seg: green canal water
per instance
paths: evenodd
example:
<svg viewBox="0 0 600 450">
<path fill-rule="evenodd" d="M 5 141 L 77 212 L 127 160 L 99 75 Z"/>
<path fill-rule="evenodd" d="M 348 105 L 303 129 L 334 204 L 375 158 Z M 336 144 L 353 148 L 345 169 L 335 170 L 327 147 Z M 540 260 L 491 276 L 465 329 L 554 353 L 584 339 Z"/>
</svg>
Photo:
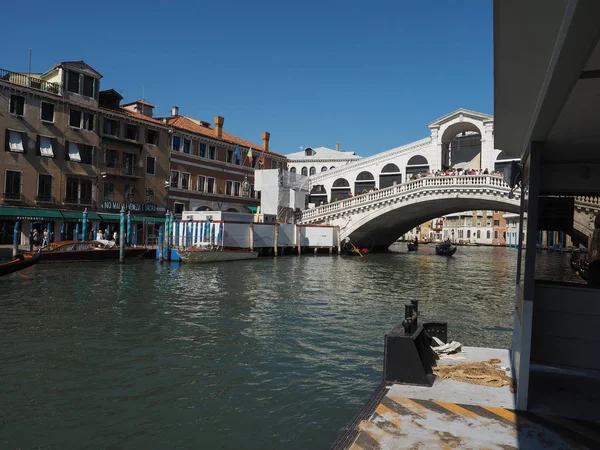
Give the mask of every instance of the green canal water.
<svg viewBox="0 0 600 450">
<path fill-rule="evenodd" d="M 162 265 L 150 260 L 125 263 L 45 264 L 0 279 L 0 449 L 161 449 L 170 448 L 285 449 L 327 448 L 370 396 L 381 377 L 384 333 L 402 320 L 404 302 L 419 298 L 424 319 L 448 320 L 450 337 L 467 345 L 509 347 L 511 338 L 516 249 L 465 247 L 453 258 L 435 257 L 432 247 L 423 246 L 418 254 L 407 254 L 399 244 L 398 253 L 374 254 L 362 259 L 324 256 L 285 257 L 209 265 Z M 569 274 L 567 255 L 543 253 L 540 257 L 541 267 L 560 267 L 560 273 Z"/>
</svg>

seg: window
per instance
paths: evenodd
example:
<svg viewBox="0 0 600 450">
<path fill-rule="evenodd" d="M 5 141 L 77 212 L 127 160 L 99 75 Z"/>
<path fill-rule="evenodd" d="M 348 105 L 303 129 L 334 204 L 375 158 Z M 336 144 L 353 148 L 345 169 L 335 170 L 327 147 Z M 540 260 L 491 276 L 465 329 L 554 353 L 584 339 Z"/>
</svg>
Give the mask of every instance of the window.
<svg viewBox="0 0 600 450">
<path fill-rule="evenodd" d="M 25 145 L 24 146 L 25 137 L 25 133 L 13 130 L 8 130 L 7 128 L 6 133 L 6 150 L 12 152 L 23 153 Z"/>
<path fill-rule="evenodd" d="M 303 176 L 307 176 L 308 175 L 308 171 L 307 167 L 303 167 L 302 166 L 301 173 Z"/>
<path fill-rule="evenodd" d="M 124 202 L 130 203 L 134 202 L 135 198 L 135 190 L 134 186 L 125 184 L 124 198 Z"/>
<path fill-rule="evenodd" d="M 84 113 L 83 117 L 84 121 L 83 128 L 90 131 L 94 131 L 94 125 L 95 121 L 94 118 L 95 118 L 94 114 L 90 113 Z"/>
<path fill-rule="evenodd" d="M 291 173 L 296 173 L 296 168 L 294 167 L 293 166 L 290 170 Z"/>
<path fill-rule="evenodd" d="M 494 226 L 499 226 L 500 224 L 500 223 L 499 219 L 494 219 Z"/>
<path fill-rule="evenodd" d="M 311 176 L 316 174 L 316 169 L 315 167 L 311 167 L 309 173 Z"/>
<path fill-rule="evenodd" d="M 21 200 L 21 181 L 22 173 L 17 171 L 6 170 L 6 175 L 4 197 L 5 200 Z"/>
<path fill-rule="evenodd" d="M 482 219 L 478 218 L 476 224 L 477 222 L 477 226 L 480 227 L 481 225 L 481 220 Z"/>
<path fill-rule="evenodd" d="M 103 200 L 106 201 L 114 201 L 115 199 L 115 187 L 114 183 L 109 183 L 105 182 L 103 186 Z"/>
<path fill-rule="evenodd" d="M 208 146 L 204 143 L 199 143 L 198 146 L 198 156 L 202 157 L 206 157 L 207 147 Z"/>
<path fill-rule="evenodd" d="M 84 75 L 83 78 L 83 88 L 82 95 L 89 97 L 93 97 L 94 95 L 94 79 L 91 77 Z"/>
<path fill-rule="evenodd" d="M 117 151 L 115 150 L 109 149 L 105 149 L 104 152 L 104 166 L 108 168 L 117 168 L 118 166 L 119 155 Z"/>
<path fill-rule="evenodd" d="M 208 154 L 209 159 L 216 160 L 217 158 L 217 151 L 216 146 L 211 146 L 213 145 L 209 146 L 209 156 Z"/>
<path fill-rule="evenodd" d="M 128 124 L 126 124 L 125 129 L 125 138 L 129 140 L 131 140 L 138 141 L 139 127 L 134 125 Z"/>
<path fill-rule="evenodd" d="M 490 239 L 491 237 L 491 231 L 489 230 L 487 230 L 487 239 Z"/>
<path fill-rule="evenodd" d="M 174 204 L 174 212 L 176 215 L 180 215 L 183 213 L 185 206 L 185 204 L 184 203 L 176 202 Z"/>
<path fill-rule="evenodd" d="M 10 113 L 15 115 L 22 116 L 24 115 L 24 109 L 25 97 L 19 95 L 11 94 L 10 99 L 9 111 Z"/>
<path fill-rule="evenodd" d="M 136 154 L 132 153 L 123 153 L 123 175 L 135 176 L 139 175 L 137 171 L 137 161 Z"/>
<path fill-rule="evenodd" d="M 226 190 L 225 194 L 231 196 L 233 191 L 233 181 L 226 180 Z"/>
<path fill-rule="evenodd" d="M 254 189 L 254 184 L 251 184 L 250 187 L 250 198 L 254 198 L 256 197 L 256 193 Z"/>
<path fill-rule="evenodd" d="M 146 169 L 146 173 L 150 175 L 155 175 L 156 173 L 156 159 L 157 158 L 148 156 L 147 158 Z"/>
<path fill-rule="evenodd" d="M 67 91 L 75 93 L 79 93 L 79 85 L 80 77 L 78 73 L 71 71 L 67 71 Z"/>
<path fill-rule="evenodd" d="M 66 184 L 65 203 L 78 203 L 79 181 L 77 178 L 67 177 Z"/>
<path fill-rule="evenodd" d="M 183 152 L 187 154 L 191 154 L 191 151 L 192 143 L 190 139 L 183 139 Z"/>
<path fill-rule="evenodd" d="M 232 150 L 227 150 L 227 154 L 226 161 L 228 163 L 233 163 L 234 161 L 234 151 Z"/>
<path fill-rule="evenodd" d="M 491 218 L 487 218 L 486 221 L 486 226 L 489 226 L 487 227 L 491 226 L 492 220 Z"/>
<path fill-rule="evenodd" d="M 55 119 L 54 120 L 55 110 L 55 105 L 51 103 L 41 102 L 41 120 L 45 122 L 53 123 Z"/>
<path fill-rule="evenodd" d="M 118 136 L 119 132 L 119 122 L 115 120 L 107 119 L 105 119 L 104 134 L 114 136 Z"/>
<path fill-rule="evenodd" d="M 175 151 L 181 151 L 181 138 L 178 136 L 173 136 L 172 139 L 172 150 Z"/>
<path fill-rule="evenodd" d="M 471 231 L 469 230 L 467 230 L 467 239 L 470 239 L 471 235 Z"/>
<path fill-rule="evenodd" d="M 197 190 L 200 192 L 204 192 L 205 187 L 205 183 L 206 177 L 204 176 L 199 175 L 197 179 Z"/>
<path fill-rule="evenodd" d="M 494 233 L 494 238 L 497 239 L 499 238 L 499 234 L 498 230 L 495 230 Z"/>
<path fill-rule="evenodd" d="M 234 191 L 233 195 L 238 196 L 242 195 L 241 194 L 241 182 L 234 182 Z"/>
<path fill-rule="evenodd" d="M 481 235 L 481 230 L 477 230 L 477 239 L 480 239 Z"/>
<path fill-rule="evenodd" d="M 171 188 L 179 188 L 179 171 L 173 170 L 171 170 L 171 174 L 170 185 Z"/>
<path fill-rule="evenodd" d="M 80 162 L 83 164 L 88 164 L 93 165 L 94 163 L 94 154 L 93 147 L 88 145 L 80 144 L 79 143 L 79 148 L 81 160 Z"/>
<path fill-rule="evenodd" d="M 155 204 L 155 190 L 152 188 L 146 188 L 145 193 L 145 203 L 148 204 Z"/>
<path fill-rule="evenodd" d="M 36 200 L 39 202 L 50 202 L 52 199 L 52 176 L 48 174 L 39 174 L 38 181 L 38 188 Z"/>
<path fill-rule="evenodd" d="M 153 145 L 157 145 L 157 140 L 158 134 L 156 130 L 148 129 L 146 135 L 146 142 L 149 144 Z"/>
<path fill-rule="evenodd" d="M 209 177 L 207 177 L 206 180 L 206 192 L 209 193 L 215 193 L 215 178 Z"/>
<path fill-rule="evenodd" d="M 82 112 L 79 110 L 74 109 L 70 109 L 69 121 L 69 125 L 72 127 L 77 128 L 81 128 L 82 126 L 81 122 L 82 120 Z"/>
<path fill-rule="evenodd" d="M 190 173 L 183 173 L 182 171 L 181 176 L 181 189 L 189 190 L 191 188 L 190 183 Z"/>
<path fill-rule="evenodd" d="M 50 137 L 46 136 L 42 136 L 38 135 L 38 150 L 40 156 L 49 157 L 54 157 L 54 139 Z"/>
<path fill-rule="evenodd" d="M 81 205 L 92 205 L 92 199 L 93 185 L 91 180 L 81 179 L 80 182 L 80 196 L 79 200 Z"/>
<path fill-rule="evenodd" d="M 331 166 L 330 169 L 331 170 L 335 169 L 335 166 Z"/>
<path fill-rule="evenodd" d="M 67 142 L 67 146 L 68 150 L 67 156 L 70 161 L 81 162 L 81 158 L 80 154 L 79 145 L 76 143 L 71 142 Z"/>
<path fill-rule="evenodd" d="M 327 171 L 327 167 L 325 166 L 324 165 L 321 169 L 321 172 L 326 172 Z"/>
</svg>

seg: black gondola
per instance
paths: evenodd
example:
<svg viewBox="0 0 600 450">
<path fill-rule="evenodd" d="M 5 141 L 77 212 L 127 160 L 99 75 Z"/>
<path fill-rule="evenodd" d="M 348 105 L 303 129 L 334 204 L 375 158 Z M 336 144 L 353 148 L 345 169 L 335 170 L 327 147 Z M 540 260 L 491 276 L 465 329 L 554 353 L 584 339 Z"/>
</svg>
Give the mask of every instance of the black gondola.
<svg viewBox="0 0 600 450">
<path fill-rule="evenodd" d="M 39 252 L 29 258 L 26 258 L 22 255 L 20 255 L 15 259 L 11 261 L 3 263 L 0 263 L 0 276 L 8 275 L 9 274 L 26 268 L 32 266 L 36 264 L 40 261 L 42 254 Z"/>
<path fill-rule="evenodd" d="M 418 242 L 409 242 L 407 243 L 408 251 L 410 252 L 419 250 L 418 249 Z"/>
<path fill-rule="evenodd" d="M 452 256 L 457 251 L 457 247 L 449 244 L 440 244 L 436 245 L 435 250 L 436 254 L 442 256 Z"/>
<path fill-rule="evenodd" d="M 579 271 L 582 260 L 586 258 L 586 254 L 584 251 L 578 250 L 577 251 L 573 251 L 571 254 L 571 258 L 570 262 L 571 268 L 575 271 Z"/>
</svg>

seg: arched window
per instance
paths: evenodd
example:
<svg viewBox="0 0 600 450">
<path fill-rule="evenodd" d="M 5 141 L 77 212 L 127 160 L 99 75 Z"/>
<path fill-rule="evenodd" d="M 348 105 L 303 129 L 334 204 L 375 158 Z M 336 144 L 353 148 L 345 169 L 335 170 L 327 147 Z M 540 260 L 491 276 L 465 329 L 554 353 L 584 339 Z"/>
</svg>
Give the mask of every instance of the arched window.
<svg viewBox="0 0 600 450">
<path fill-rule="evenodd" d="M 351 191 L 349 182 L 343 178 L 339 178 L 334 181 L 332 186 L 331 193 L 331 202 L 347 198 L 350 196 Z"/>
<path fill-rule="evenodd" d="M 469 230 L 467 230 L 467 239 L 470 239 L 471 235 L 471 231 Z"/>
<path fill-rule="evenodd" d="M 324 165 L 321 169 L 321 172 L 326 172 L 327 171 L 327 167 L 325 166 Z"/>
<path fill-rule="evenodd" d="M 290 167 L 290 172 L 295 173 L 296 173 L 296 169 L 297 168 L 293 167 L 291 169 Z"/>
<path fill-rule="evenodd" d="M 310 171 L 309 173 L 311 176 L 316 175 L 316 168 L 314 167 L 310 167 Z"/>
<path fill-rule="evenodd" d="M 427 160 L 424 156 L 420 155 L 414 155 L 408 160 L 407 165 L 428 165 L 428 161 Z"/>
<path fill-rule="evenodd" d="M 308 175 L 308 171 L 307 167 L 303 167 L 302 166 L 301 173 L 303 176 L 307 176 Z"/>
<path fill-rule="evenodd" d="M 394 163 L 389 163 L 384 166 L 381 172 L 382 173 L 398 173 L 401 171 L 400 170 L 397 165 L 393 164 Z"/>
<path fill-rule="evenodd" d="M 379 188 L 382 189 L 398 184 L 402 184 L 402 175 L 398 166 L 392 163 L 389 163 L 383 167 L 380 176 Z"/>
<path fill-rule="evenodd" d="M 491 237 L 491 232 L 489 229 L 487 232 L 487 239 L 490 239 Z"/>
<path fill-rule="evenodd" d="M 477 239 L 480 239 L 481 235 L 481 234 L 480 230 L 477 230 Z"/>
<path fill-rule="evenodd" d="M 334 166 L 332 166 L 331 165 L 330 170 L 332 170 L 336 167 Z"/>
<path fill-rule="evenodd" d="M 349 188 L 350 186 L 350 185 L 347 180 L 343 178 L 340 178 L 335 180 L 332 186 L 334 188 L 342 188 L 346 187 Z"/>
<path fill-rule="evenodd" d="M 406 168 L 406 174 L 408 179 L 411 175 L 422 174 L 426 173 L 429 169 L 429 165 L 427 160 L 424 156 L 420 155 L 414 155 L 408 160 Z"/>
<path fill-rule="evenodd" d="M 315 152 L 312 148 L 308 147 L 305 150 L 305 156 L 312 156 L 316 153 Z"/>
<path fill-rule="evenodd" d="M 375 188 L 375 180 L 373 174 L 367 171 L 363 171 L 358 174 L 355 183 L 355 188 L 354 192 L 356 196 L 367 192 Z"/>
</svg>

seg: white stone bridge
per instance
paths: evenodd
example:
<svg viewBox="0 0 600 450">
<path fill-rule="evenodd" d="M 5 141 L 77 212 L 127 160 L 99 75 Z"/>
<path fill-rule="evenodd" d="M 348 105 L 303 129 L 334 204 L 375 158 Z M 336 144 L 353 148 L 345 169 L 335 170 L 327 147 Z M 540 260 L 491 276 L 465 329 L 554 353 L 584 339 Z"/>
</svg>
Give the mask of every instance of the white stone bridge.
<svg viewBox="0 0 600 450">
<path fill-rule="evenodd" d="M 477 210 L 498 210 L 508 212 L 519 213 L 520 201 L 518 191 L 509 197 L 510 188 L 501 177 L 490 175 L 468 175 L 461 176 L 427 177 L 312 208 L 302 212 L 300 222 L 304 224 L 327 224 L 340 227 L 342 239 L 348 237 L 357 245 L 379 249 L 385 249 L 401 236 L 413 228 L 431 219 L 458 211 Z"/>
</svg>

